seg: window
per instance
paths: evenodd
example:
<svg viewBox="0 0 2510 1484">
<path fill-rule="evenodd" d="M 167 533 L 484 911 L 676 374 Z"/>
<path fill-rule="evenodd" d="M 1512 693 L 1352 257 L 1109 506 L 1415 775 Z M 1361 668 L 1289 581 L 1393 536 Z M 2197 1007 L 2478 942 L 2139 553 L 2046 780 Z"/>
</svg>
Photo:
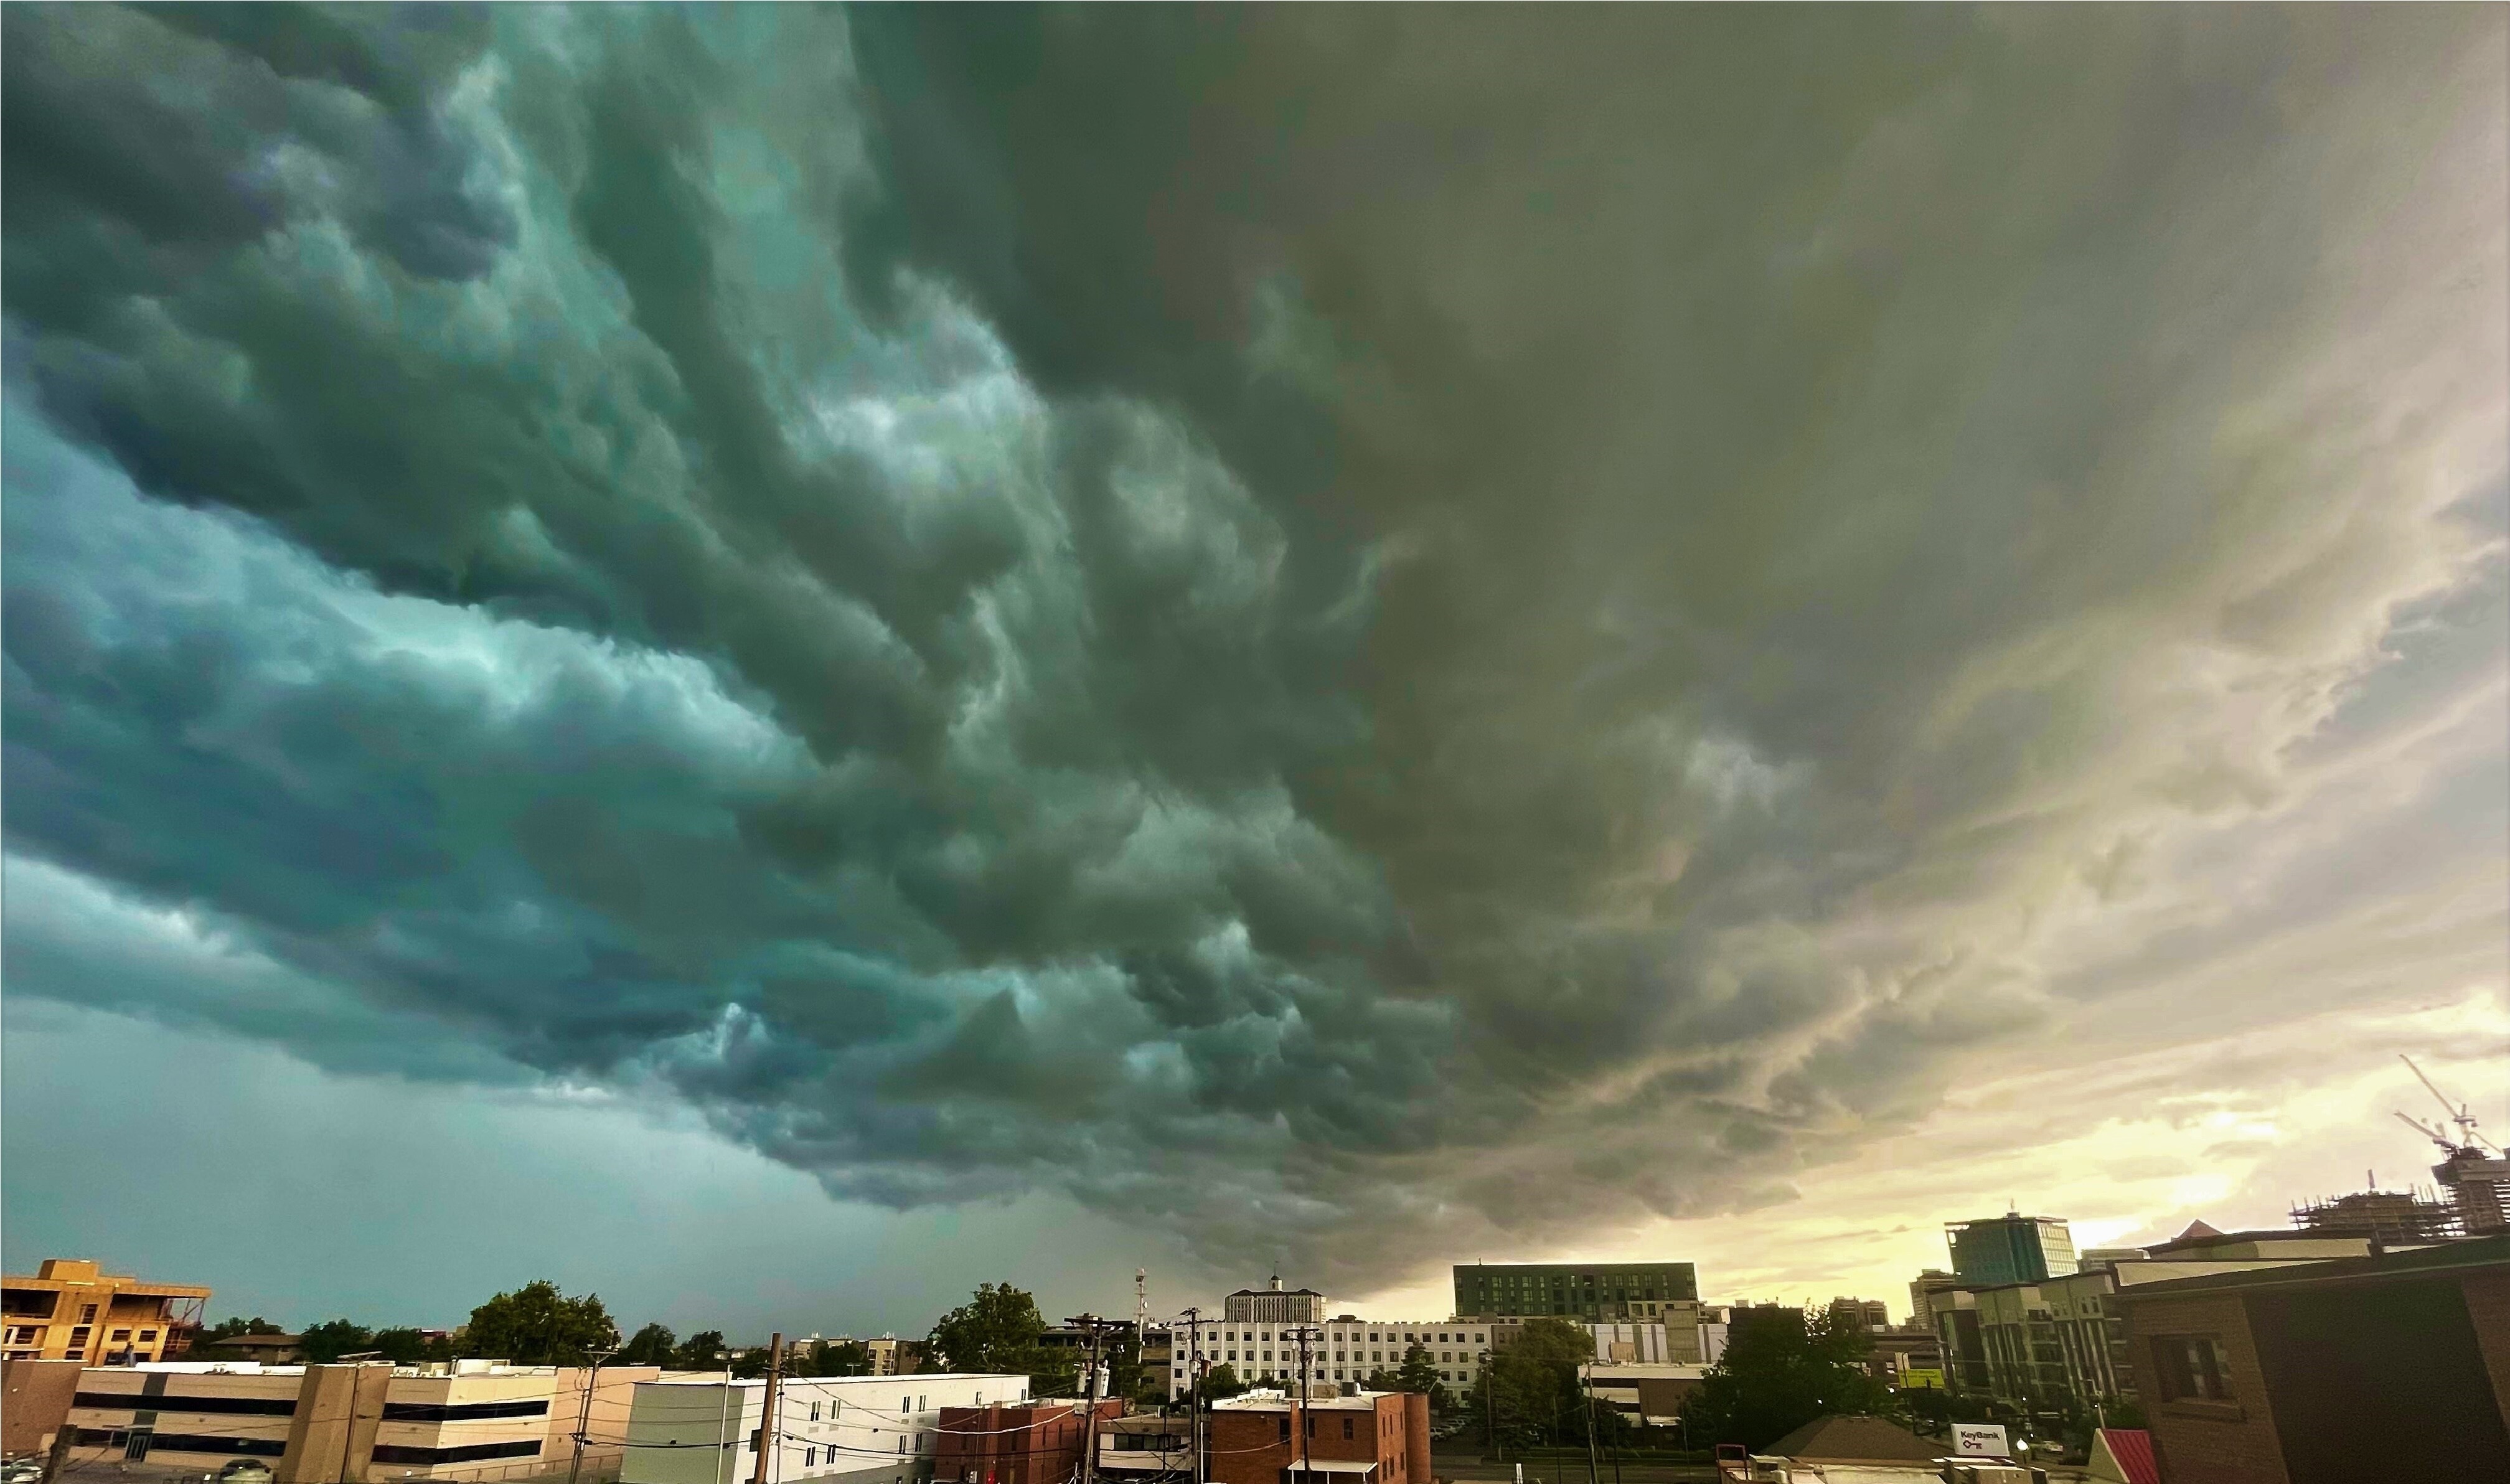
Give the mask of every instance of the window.
<svg viewBox="0 0 2510 1484">
<path fill-rule="evenodd" d="M 818 1462 L 818 1449 L 814 1447 L 806 1447 L 805 1454 L 805 1467 L 817 1466 Z"/>
<path fill-rule="evenodd" d="M 907 1453 L 909 1440 L 906 1436 L 901 1434 L 897 1440 L 897 1453 L 901 1455 Z"/>
<path fill-rule="evenodd" d="M 1286 1442 L 1289 1438 L 1291 1426 L 1288 1415 L 1284 1413 L 1277 1419 L 1279 1439 Z"/>
<path fill-rule="evenodd" d="M 109 1339 L 114 1342 L 128 1342 L 131 1337 L 131 1330 L 127 1328 L 119 1328 L 111 1331 Z"/>
<path fill-rule="evenodd" d="M 1346 1416 L 1342 1421 L 1342 1435 L 1347 1440 L 1352 1439 L 1354 1435 L 1354 1419 Z"/>
<path fill-rule="evenodd" d="M 82 1324 L 92 1323 L 95 1316 L 97 1310 L 95 1305 L 87 1305 L 82 1307 L 80 1313 L 80 1320 Z"/>
<path fill-rule="evenodd" d="M 916 1398 L 917 1404 L 915 1409 L 919 1411 L 929 1410 L 929 1395 L 920 1395 Z"/>
<path fill-rule="evenodd" d="M 2163 1335 L 2151 1341 L 2162 1400 L 2227 1400 L 2233 1396 L 2225 1352 L 2217 1337 L 2208 1335 Z"/>
<path fill-rule="evenodd" d="M 900 1403 L 900 1412 L 901 1416 L 907 1415 L 911 1409 L 912 1396 L 901 1396 Z"/>
<path fill-rule="evenodd" d="M 141 1342 L 154 1342 L 157 1338 L 157 1331 L 152 1329 L 142 1329 L 138 1337 Z"/>
</svg>

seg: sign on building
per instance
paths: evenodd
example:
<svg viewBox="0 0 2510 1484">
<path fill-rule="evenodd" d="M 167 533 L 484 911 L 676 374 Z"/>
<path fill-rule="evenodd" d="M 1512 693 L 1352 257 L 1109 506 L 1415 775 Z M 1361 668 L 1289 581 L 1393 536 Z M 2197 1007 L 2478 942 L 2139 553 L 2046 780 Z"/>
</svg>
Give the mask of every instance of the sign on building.
<svg viewBox="0 0 2510 1484">
<path fill-rule="evenodd" d="M 2005 1428 L 1999 1425 L 1953 1424 L 1954 1453 L 1960 1457 L 2006 1457 L 2010 1451 Z"/>
</svg>

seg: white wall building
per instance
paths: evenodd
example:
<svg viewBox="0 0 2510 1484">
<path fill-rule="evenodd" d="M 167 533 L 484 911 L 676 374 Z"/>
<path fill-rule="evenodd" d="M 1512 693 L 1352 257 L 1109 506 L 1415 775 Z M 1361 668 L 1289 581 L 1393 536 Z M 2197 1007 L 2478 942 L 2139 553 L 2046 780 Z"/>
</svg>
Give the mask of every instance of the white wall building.
<svg viewBox="0 0 2510 1484">
<path fill-rule="evenodd" d="M 772 1433 L 768 1484 L 840 1477 L 856 1484 L 918 1484 L 931 1478 L 940 1408 L 1025 1401 L 1030 1388 L 1026 1376 L 984 1374 L 790 1378 L 779 1382 L 776 1427 L 763 1429 L 765 1382 L 688 1373 L 637 1385 L 626 1429 L 627 1456 L 621 1484 L 746 1484 L 754 1478 L 763 1432 Z"/>
<path fill-rule="evenodd" d="M 1241 1383 L 1286 1382 L 1299 1370 L 1299 1330 L 1307 1328 L 1310 1382 L 1360 1382 L 1376 1371 L 1395 1372 L 1414 1344 L 1427 1351 L 1443 1384 L 1461 1390 L 1478 1377 L 1493 1333 L 1488 1325 L 1468 1320 L 1370 1320 L 1344 1313 L 1308 1326 L 1225 1318 L 1191 1327 L 1182 1319 L 1171 1321 L 1172 1343 L 1169 1392 L 1172 1399 L 1189 1390 L 1197 1354 L 1207 1366 L 1229 1365 Z"/>
</svg>

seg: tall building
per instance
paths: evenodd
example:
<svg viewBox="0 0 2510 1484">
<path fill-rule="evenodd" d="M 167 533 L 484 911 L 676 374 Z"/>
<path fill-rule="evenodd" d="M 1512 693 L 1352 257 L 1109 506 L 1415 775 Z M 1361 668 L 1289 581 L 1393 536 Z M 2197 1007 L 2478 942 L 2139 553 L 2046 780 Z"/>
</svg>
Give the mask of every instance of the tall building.
<svg viewBox="0 0 2510 1484">
<path fill-rule="evenodd" d="M 1948 1224 L 1946 1231 L 1956 1275 L 1966 1285 L 2029 1283 L 2075 1273 L 2077 1264 L 2069 1227 L 2064 1220 L 2008 1214 L 1998 1217 Z"/>
<path fill-rule="evenodd" d="M 1313 1289 L 1285 1290 L 1278 1275 L 1273 1275 L 1266 1289 L 1239 1289 L 1224 1299 L 1224 1320 L 1277 1325 L 1316 1324 L 1324 1321 L 1328 1299 Z"/>
<path fill-rule="evenodd" d="M 198 1327 L 210 1292 L 209 1287 L 142 1281 L 134 1276 L 103 1274 L 94 1260 L 45 1259 L 36 1275 L 0 1276 L 0 1354 L 11 1360 L 60 1359 L 95 1363 L 131 1364 L 160 1360 L 179 1353 L 190 1331 Z"/>
<path fill-rule="evenodd" d="M 1536 1265 L 1528 1264 L 1461 1264 L 1453 1268 L 1456 1314 L 1493 1317 L 1554 1316 L 1590 1321 L 1663 1318 L 1667 1306 L 1686 1302 L 1695 1305 L 1698 1298 L 1695 1271 L 1692 1263 L 1659 1261 L 1635 1263 Z"/>
<path fill-rule="evenodd" d="M 1942 1270 L 1926 1269 L 1910 1284 L 1911 1327 L 1934 1329 L 1934 1296 L 1959 1287 L 1962 1279 Z"/>
<path fill-rule="evenodd" d="M 1828 1310 L 1833 1318 L 1857 1328 L 1870 1331 L 1887 1329 L 1889 1325 L 1887 1307 L 1883 1301 L 1840 1297 L 1831 1301 Z"/>
</svg>

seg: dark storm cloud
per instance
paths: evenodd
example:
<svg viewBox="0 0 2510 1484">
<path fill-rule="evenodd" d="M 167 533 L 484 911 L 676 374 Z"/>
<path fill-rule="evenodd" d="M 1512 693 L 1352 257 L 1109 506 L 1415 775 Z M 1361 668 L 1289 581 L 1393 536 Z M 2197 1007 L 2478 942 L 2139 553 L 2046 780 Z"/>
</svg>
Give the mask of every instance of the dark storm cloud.
<svg viewBox="0 0 2510 1484">
<path fill-rule="evenodd" d="M 2040 931 L 2173 821 L 2272 808 L 2295 787 L 2284 756 L 2376 663 L 2388 611 L 2462 583 L 2467 490 L 2501 472 L 2457 455 L 2497 428 L 2498 347 L 2466 329 L 2499 301 L 2499 18 L 2471 13 L 1600 12 L 350 11 L 13 7 L 7 14 L 8 827 L 49 917 L 12 905 L 11 969 L 83 999 L 72 915 L 173 910 L 192 948 L 342 1008 L 291 1036 L 224 971 L 138 1002 L 354 1065 L 361 1024 L 406 1025 L 413 1068 L 472 1077 L 464 1056 L 693 1098 L 726 1130 L 856 1195 L 961 1199 L 1034 1181 L 1178 1223 L 1217 1258 L 1297 1254 L 1365 1277 L 1482 1229 L 1540 1244 L 1571 1223 L 1774 1200 L 1800 1161 L 1922 1113 L 1961 1048 L 2024 1038 L 2052 1013 Z"/>
</svg>

